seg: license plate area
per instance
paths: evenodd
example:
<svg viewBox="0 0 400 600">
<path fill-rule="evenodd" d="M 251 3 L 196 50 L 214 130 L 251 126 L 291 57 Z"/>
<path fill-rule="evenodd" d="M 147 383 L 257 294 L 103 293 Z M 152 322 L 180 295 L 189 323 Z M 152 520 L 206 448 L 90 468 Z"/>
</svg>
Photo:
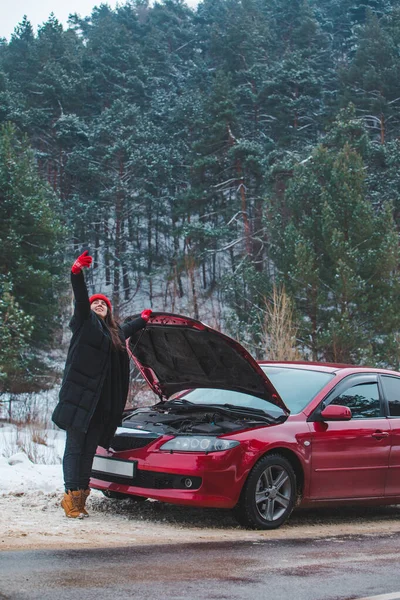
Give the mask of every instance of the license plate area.
<svg viewBox="0 0 400 600">
<path fill-rule="evenodd" d="M 104 474 L 131 479 L 135 478 L 136 474 L 136 461 L 123 460 L 99 456 L 94 457 L 92 468 L 92 476 L 94 476 L 98 473 L 104 475 Z"/>
</svg>

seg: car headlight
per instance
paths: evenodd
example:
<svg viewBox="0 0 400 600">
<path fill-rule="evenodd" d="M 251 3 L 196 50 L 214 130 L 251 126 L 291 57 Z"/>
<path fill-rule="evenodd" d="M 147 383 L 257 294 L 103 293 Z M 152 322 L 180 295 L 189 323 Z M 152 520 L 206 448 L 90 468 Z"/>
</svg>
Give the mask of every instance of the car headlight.
<svg viewBox="0 0 400 600">
<path fill-rule="evenodd" d="M 238 441 L 224 439 L 213 436 L 178 436 L 168 441 L 160 447 L 160 450 L 187 452 L 203 452 L 205 453 L 221 451 L 226 451 L 240 444 Z"/>
</svg>

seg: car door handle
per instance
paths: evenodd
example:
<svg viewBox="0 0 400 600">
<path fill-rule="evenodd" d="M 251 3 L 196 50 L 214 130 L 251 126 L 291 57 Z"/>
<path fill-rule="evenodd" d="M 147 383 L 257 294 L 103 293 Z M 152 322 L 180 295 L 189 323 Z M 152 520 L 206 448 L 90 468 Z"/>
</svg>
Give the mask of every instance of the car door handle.
<svg viewBox="0 0 400 600">
<path fill-rule="evenodd" d="M 379 440 L 385 438 L 389 436 L 389 433 L 385 431 L 378 430 L 371 434 L 372 436 L 373 437 Z"/>
</svg>

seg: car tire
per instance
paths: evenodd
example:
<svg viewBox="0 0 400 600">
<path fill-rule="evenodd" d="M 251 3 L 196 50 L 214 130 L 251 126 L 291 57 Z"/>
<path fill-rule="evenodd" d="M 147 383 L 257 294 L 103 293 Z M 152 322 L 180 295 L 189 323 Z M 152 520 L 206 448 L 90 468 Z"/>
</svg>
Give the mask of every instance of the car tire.
<svg viewBox="0 0 400 600">
<path fill-rule="evenodd" d="M 234 515 L 241 525 L 255 529 L 274 529 L 280 527 L 289 517 L 295 504 L 296 496 L 296 477 L 291 463 L 281 455 L 271 454 L 265 456 L 258 461 L 251 471 L 242 490 L 239 501 L 234 510 Z"/>
<path fill-rule="evenodd" d="M 121 500 L 124 499 L 128 499 L 134 502 L 139 502 L 147 500 L 147 497 L 137 496 L 131 495 L 109 490 L 102 490 L 102 493 L 108 498 L 113 499 L 117 499 Z"/>
</svg>

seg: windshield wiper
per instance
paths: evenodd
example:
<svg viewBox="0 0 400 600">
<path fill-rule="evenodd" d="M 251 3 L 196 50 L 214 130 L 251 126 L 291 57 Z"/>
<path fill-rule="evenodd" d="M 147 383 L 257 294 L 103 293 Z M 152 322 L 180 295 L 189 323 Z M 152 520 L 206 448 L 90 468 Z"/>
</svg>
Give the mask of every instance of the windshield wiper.
<svg viewBox="0 0 400 600">
<path fill-rule="evenodd" d="M 281 415 L 275 417 L 265 411 L 264 410 L 250 407 L 243 407 L 226 403 L 223 406 L 234 412 L 245 414 L 245 415 L 250 414 L 257 416 L 259 416 L 264 420 L 270 422 L 277 422 L 281 419 Z"/>
<path fill-rule="evenodd" d="M 248 412 L 256 413 L 261 415 L 265 415 L 267 414 L 264 410 L 250 407 L 240 406 L 227 403 L 224 404 L 220 406 L 226 407 L 233 410 L 238 410 Z"/>
<path fill-rule="evenodd" d="M 271 423 L 278 423 L 286 420 L 287 416 L 283 413 L 277 416 L 276 417 L 265 411 L 264 410 L 250 407 L 239 406 L 227 403 L 223 405 L 215 405 L 216 407 L 220 406 L 228 408 L 231 411 L 244 414 L 252 414 L 256 416 L 260 416 L 262 419 L 267 421 Z"/>
<path fill-rule="evenodd" d="M 259 409 L 248 407 L 242 407 L 235 405 L 227 403 L 223 404 L 199 404 L 191 403 L 190 409 L 201 410 L 215 410 L 221 413 L 229 415 L 233 412 L 239 415 L 247 417 L 250 415 L 252 415 L 256 417 L 260 417 L 263 421 L 271 422 L 275 422 L 276 419 L 261 409 Z"/>
<path fill-rule="evenodd" d="M 165 408 L 169 408 L 175 406 L 195 406 L 194 403 L 182 398 L 176 398 L 162 403 L 162 407 Z"/>
</svg>

